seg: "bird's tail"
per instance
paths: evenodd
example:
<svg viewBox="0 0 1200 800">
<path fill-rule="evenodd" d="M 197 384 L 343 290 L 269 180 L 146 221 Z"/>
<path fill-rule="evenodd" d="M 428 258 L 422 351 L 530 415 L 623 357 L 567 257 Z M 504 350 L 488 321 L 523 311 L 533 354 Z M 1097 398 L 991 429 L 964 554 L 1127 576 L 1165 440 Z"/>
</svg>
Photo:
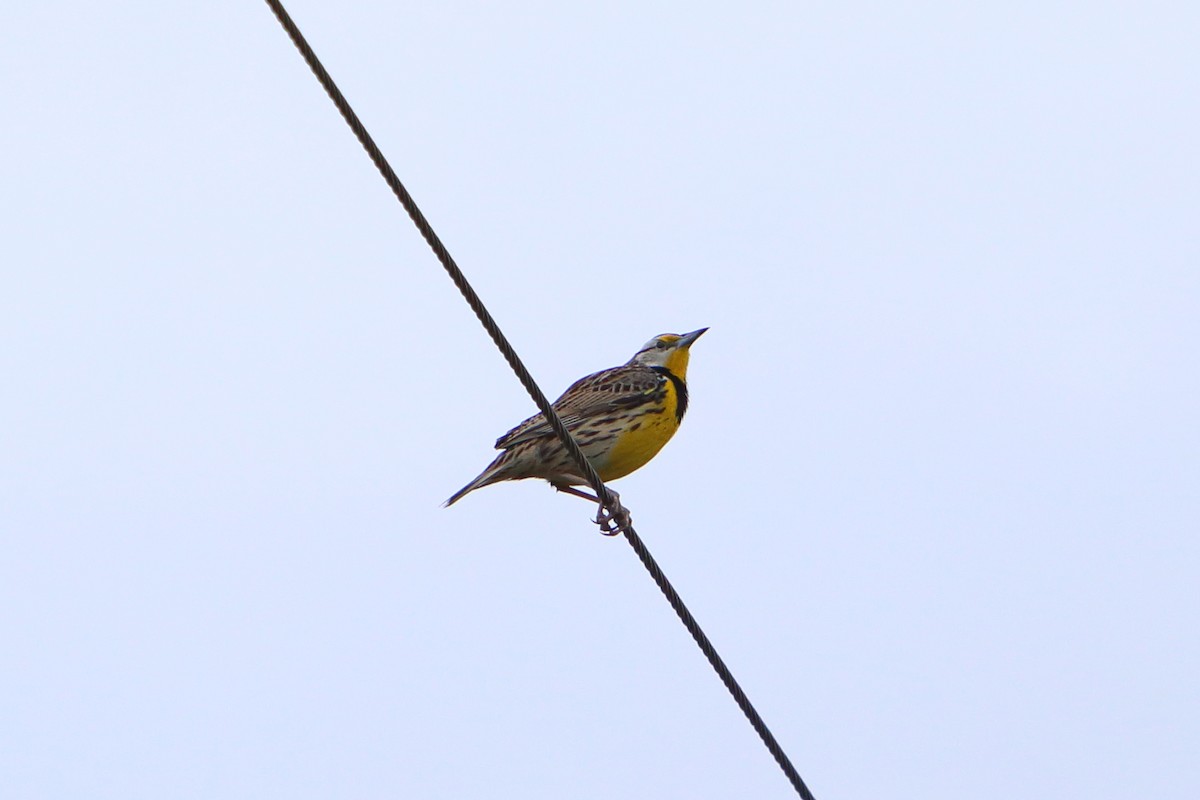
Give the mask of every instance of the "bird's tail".
<svg viewBox="0 0 1200 800">
<path fill-rule="evenodd" d="M 444 502 L 443 507 L 448 507 L 453 504 L 472 491 L 506 479 L 509 477 L 500 473 L 507 460 L 508 452 L 506 451 L 499 456 L 478 476 Z"/>
</svg>

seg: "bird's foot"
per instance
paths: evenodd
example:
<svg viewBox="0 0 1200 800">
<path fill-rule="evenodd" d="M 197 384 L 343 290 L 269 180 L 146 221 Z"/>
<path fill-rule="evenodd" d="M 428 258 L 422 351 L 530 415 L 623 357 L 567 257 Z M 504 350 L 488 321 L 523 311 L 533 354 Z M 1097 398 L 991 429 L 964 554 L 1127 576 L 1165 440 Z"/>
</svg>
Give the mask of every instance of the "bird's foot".
<svg viewBox="0 0 1200 800">
<path fill-rule="evenodd" d="M 611 512 L 601 502 L 599 506 L 597 515 L 594 521 L 600 528 L 603 535 L 610 536 L 615 536 L 625 532 L 631 525 L 631 516 L 628 510 L 620 503 L 619 496 L 616 492 L 612 492 L 614 501 L 614 507 Z"/>
<path fill-rule="evenodd" d="M 570 486 L 563 484 L 551 482 L 552 486 L 558 491 L 573 495 L 599 504 L 597 515 L 593 521 L 599 526 L 603 535 L 614 536 L 625 532 L 631 524 L 630 512 L 621 505 L 618 493 L 610 489 L 615 505 L 614 511 L 610 513 L 599 498 Z"/>
</svg>

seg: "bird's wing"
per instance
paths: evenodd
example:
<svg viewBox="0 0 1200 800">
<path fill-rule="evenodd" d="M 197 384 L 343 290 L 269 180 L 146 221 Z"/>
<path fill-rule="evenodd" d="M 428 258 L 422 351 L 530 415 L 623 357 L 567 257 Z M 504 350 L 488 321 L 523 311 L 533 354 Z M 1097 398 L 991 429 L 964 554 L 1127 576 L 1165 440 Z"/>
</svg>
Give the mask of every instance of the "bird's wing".
<svg viewBox="0 0 1200 800">
<path fill-rule="evenodd" d="M 552 406 L 569 431 L 573 431 L 587 419 L 607 413 L 638 406 L 647 401 L 661 390 L 667 379 L 648 367 L 626 365 L 602 371 L 585 377 L 572 384 Z M 498 439 L 495 445 L 497 449 L 507 449 L 520 443 L 545 436 L 554 436 L 553 428 L 541 413 L 527 419 Z"/>
</svg>

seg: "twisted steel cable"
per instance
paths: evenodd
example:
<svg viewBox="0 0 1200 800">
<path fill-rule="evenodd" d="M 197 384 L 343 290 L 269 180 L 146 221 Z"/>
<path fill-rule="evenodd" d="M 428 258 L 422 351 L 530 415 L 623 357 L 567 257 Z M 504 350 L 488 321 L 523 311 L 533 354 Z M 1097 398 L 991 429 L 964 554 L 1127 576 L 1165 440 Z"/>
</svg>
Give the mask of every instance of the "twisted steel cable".
<svg viewBox="0 0 1200 800">
<path fill-rule="evenodd" d="M 266 0 L 268 5 L 373 162 L 505 359 L 565 447 L 639 558 L 786 776 L 799 796 L 807 800 L 815 799 L 786 754 L 632 526 L 627 513 L 614 494 L 603 482 L 559 417 L 445 246 L 435 232 L 313 50 L 279 0 Z"/>
</svg>

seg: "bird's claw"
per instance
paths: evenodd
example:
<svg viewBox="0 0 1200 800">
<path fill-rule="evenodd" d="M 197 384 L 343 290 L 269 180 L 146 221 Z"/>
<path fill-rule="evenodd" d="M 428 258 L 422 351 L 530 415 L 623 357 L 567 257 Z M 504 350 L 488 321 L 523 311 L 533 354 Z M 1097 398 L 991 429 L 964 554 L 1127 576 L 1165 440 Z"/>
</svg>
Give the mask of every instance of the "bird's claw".
<svg viewBox="0 0 1200 800">
<path fill-rule="evenodd" d="M 596 517 L 593 521 L 599 526 L 602 534 L 606 536 L 615 536 L 625 532 L 631 524 L 631 518 L 629 512 L 617 500 L 615 509 L 610 513 L 601 503 Z"/>
</svg>

